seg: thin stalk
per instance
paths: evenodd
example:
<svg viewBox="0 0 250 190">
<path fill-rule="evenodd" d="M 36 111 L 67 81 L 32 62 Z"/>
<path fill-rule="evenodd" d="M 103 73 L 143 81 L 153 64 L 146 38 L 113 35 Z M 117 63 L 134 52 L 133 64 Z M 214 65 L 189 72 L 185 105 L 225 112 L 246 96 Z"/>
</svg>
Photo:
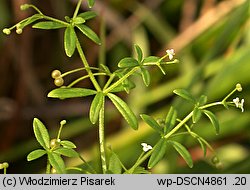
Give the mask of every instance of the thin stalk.
<svg viewBox="0 0 250 190">
<path fill-rule="evenodd" d="M 104 131 L 105 133 L 104 122 L 104 109 L 105 105 L 104 100 L 103 98 L 103 105 L 101 109 L 100 108 L 99 117 L 99 143 L 101 158 L 101 162 L 103 173 L 104 175 L 107 171 L 107 164 L 106 160 L 105 145 L 105 135 Z"/>
<path fill-rule="evenodd" d="M 90 79 L 94 86 L 97 91 L 101 91 L 101 89 L 91 70 L 84 54 L 79 41 L 77 37 L 76 42 L 76 47 L 78 51 L 80 57 L 83 63 L 84 67 L 85 67 L 88 74 L 90 78 Z"/>
<path fill-rule="evenodd" d="M 49 159 L 47 159 L 46 173 L 46 174 L 50 174 L 51 167 L 49 161 Z"/>
<path fill-rule="evenodd" d="M 89 78 L 89 75 L 85 75 L 85 76 L 79 78 L 74 81 L 70 84 L 69 83 L 68 87 L 72 87 L 73 86 L 79 82 L 87 78 Z M 93 76 L 105 76 L 108 74 L 104 73 L 94 73 Z"/>
<path fill-rule="evenodd" d="M 82 2 L 82 0 L 79 0 L 77 4 L 76 8 L 74 12 L 73 19 L 76 18 L 77 15 L 81 4 Z"/>
<path fill-rule="evenodd" d="M 118 86 L 131 75 L 139 69 L 139 67 L 135 67 L 132 69 L 122 77 L 106 89 L 102 92 L 105 94 L 106 94 L 113 90 L 114 88 Z"/>
</svg>

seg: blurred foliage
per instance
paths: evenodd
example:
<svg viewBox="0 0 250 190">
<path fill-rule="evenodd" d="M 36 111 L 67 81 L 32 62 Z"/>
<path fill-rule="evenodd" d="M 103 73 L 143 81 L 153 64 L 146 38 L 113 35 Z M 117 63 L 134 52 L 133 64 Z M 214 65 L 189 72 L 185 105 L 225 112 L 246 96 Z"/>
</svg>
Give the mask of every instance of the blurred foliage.
<svg viewBox="0 0 250 190">
<path fill-rule="evenodd" d="M 177 88 L 187 88 L 195 95 L 207 94 L 209 101 L 220 100 L 238 83 L 242 83 L 243 91 L 240 98 L 245 98 L 245 112 L 241 113 L 238 109 L 224 110 L 219 107 L 215 109 L 222 128 L 220 135 L 215 135 L 210 123 L 205 117 L 196 125 L 196 130 L 214 146 L 223 164 L 223 169 L 216 169 L 211 163 L 211 154 L 204 158 L 197 142 L 187 137 L 180 139 L 189 149 L 194 160 L 194 168 L 190 169 L 185 164 L 172 149 L 168 150 L 164 160 L 153 169 L 152 173 L 250 173 L 250 128 L 249 105 L 250 79 L 249 75 L 250 67 L 249 61 L 250 37 L 249 0 L 239 0 L 216 1 L 211 5 L 207 0 L 199 1 L 167 0 L 141 0 L 97 1 L 94 9 L 101 16 L 88 24 L 99 34 L 101 19 L 105 20 L 107 30 L 106 47 L 106 63 L 111 69 L 115 68 L 119 59 L 131 54 L 133 44 L 137 42 L 142 48 L 145 55 L 154 54 L 163 54 L 166 47 L 177 49 L 176 56 L 181 62 L 177 65 L 168 67 L 168 72 L 165 77 L 156 69 L 151 70 L 153 78 L 150 87 L 146 90 L 140 79 L 136 78 L 137 87 L 126 99 L 137 114 L 144 113 L 152 115 L 156 118 L 165 117 L 172 103 L 178 111 L 178 115 L 181 119 L 191 109 L 190 105 L 173 95 L 173 90 Z M 59 120 L 64 119 L 68 121 L 62 134 L 63 138 L 69 138 L 74 141 L 85 160 L 97 159 L 96 143 L 97 135 L 97 128 L 90 125 L 88 118 L 89 101 L 75 100 L 56 101 L 46 98 L 47 92 L 54 88 L 50 74 L 55 68 L 65 71 L 75 68 L 81 64 L 76 55 L 71 59 L 66 58 L 63 51 L 62 36 L 61 31 L 48 31 L 44 32 L 29 28 L 24 30 L 22 35 L 13 34 L 7 37 L 0 33 L 0 137 L 0 162 L 6 161 L 10 163 L 10 173 L 35 173 L 40 172 L 45 162 L 26 163 L 26 154 L 37 147 L 32 132 L 32 120 L 34 116 L 42 119 L 54 135 L 58 127 Z M 107 142 L 129 167 L 141 152 L 141 141 L 154 145 L 156 134 L 147 126 L 141 122 L 139 130 L 135 132 L 126 126 L 122 121 L 120 116 L 108 104 L 107 123 Z M 66 15 L 71 15 L 76 1 L 72 0 L 63 1 L 59 0 L 34 1 L 24 0 L 23 3 L 34 3 L 49 15 L 58 15 L 61 19 Z M 0 0 L 0 25 L 1 29 L 9 26 L 29 13 L 20 12 L 18 1 L 12 1 Z M 97 64 L 98 60 L 98 47 L 87 39 L 81 39 L 87 58 L 92 65 Z M 212 11 L 217 11 L 219 15 L 212 15 L 217 18 L 211 25 L 212 17 L 205 17 Z M 81 164 L 80 160 L 69 159 L 66 164 L 71 165 Z M 194 31 L 187 36 L 183 35 L 189 30 Z M 82 10 L 87 10 L 87 6 L 83 5 Z M 208 19 L 199 23 L 202 18 Z M 199 32 L 201 27 L 206 29 Z M 218 10 L 222 12 L 226 14 L 219 14 Z M 80 85 L 91 85 L 86 83 Z"/>
</svg>

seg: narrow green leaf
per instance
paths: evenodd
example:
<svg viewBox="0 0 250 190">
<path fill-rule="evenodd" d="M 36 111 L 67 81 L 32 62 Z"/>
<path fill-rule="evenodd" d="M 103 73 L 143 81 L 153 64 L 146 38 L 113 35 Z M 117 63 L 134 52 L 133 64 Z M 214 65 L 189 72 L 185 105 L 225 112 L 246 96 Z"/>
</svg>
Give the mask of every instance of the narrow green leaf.
<svg viewBox="0 0 250 190">
<path fill-rule="evenodd" d="M 23 28 L 28 25 L 38 20 L 43 18 L 43 16 L 39 14 L 34 14 L 36 15 L 31 15 L 33 16 L 29 17 L 23 21 L 20 22 L 20 28 Z"/>
<path fill-rule="evenodd" d="M 162 138 L 161 138 L 154 147 L 153 150 L 153 151 L 149 160 L 148 164 L 148 168 L 150 169 L 156 165 L 163 157 L 165 155 L 167 146 L 167 142 L 166 139 Z"/>
<path fill-rule="evenodd" d="M 198 137 L 197 140 L 199 143 L 203 151 L 204 158 L 206 155 L 207 151 L 207 147 L 205 143 L 201 140 L 202 139 Z"/>
<path fill-rule="evenodd" d="M 163 134 L 163 128 L 156 122 L 158 121 L 155 121 L 151 116 L 144 114 L 142 114 L 140 115 L 144 122 L 145 122 L 151 127 L 158 132 L 158 133 Z"/>
<path fill-rule="evenodd" d="M 187 90 L 183 89 L 177 89 L 173 91 L 174 93 L 183 98 L 194 103 L 195 103 L 195 99 Z"/>
<path fill-rule="evenodd" d="M 122 99 L 115 95 L 110 93 L 108 93 L 108 96 L 113 103 L 125 119 L 132 128 L 136 130 L 138 129 L 138 123 L 137 119 L 135 115 L 132 111 L 128 106 Z"/>
<path fill-rule="evenodd" d="M 110 91 L 114 93 L 115 92 L 121 92 L 126 90 L 130 90 L 134 88 L 135 88 L 135 84 L 131 81 L 130 80 L 126 80 L 129 82 L 121 84 L 116 87 Z"/>
<path fill-rule="evenodd" d="M 83 13 L 81 13 L 77 16 L 80 17 L 81 17 L 85 20 L 88 20 L 93 18 L 97 16 L 96 12 L 92 11 L 87 11 Z"/>
<path fill-rule="evenodd" d="M 150 57 L 146 57 L 143 61 L 143 63 L 145 63 L 147 65 L 157 65 L 159 63 L 160 59 L 160 57 L 152 56 L 148 56 Z"/>
<path fill-rule="evenodd" d="M 85 25 L 83 24 L 79 25 L 76 25 L 77 28 L 85 35 L 94 42 L 99 45 L 101 45 L 101 41 L 100 39 L 94 31 Z"/>
<path fill-rule="evenodd" d="M 63 160 L 59 154 L 52 152 L 47 152 L 48 156 L 48 158 L 49 162 L 54 169 L 55 169 L 58 174 L 64 174 L 65 172 L 65 165 Z"/>
<path fill-rule="evenodd" d="M 35 118 L 34 117 L 33 124 L 33 128 L 35 136 L 40 145 L 46 150 L 48 150 L 50 147 L 50 139 L 49 134 L 46 128 L 42 122 L 39 119 Z"/>
<path fill-rule="evenodd" d="M 190 168 L 194 167 L 193 166 L 193 161 L 191 156 L 187 149 L 181 144 L 175 141 L 168 141 L 168 143 L 172 144 L 172 145 L 181 156 L 183 158 Z"/>
<path fill-rule="evenodd" d="M 39 149 L 35 150 L 29 153 L 27 157 L 27 161 L 31 161 L 39 158 L 46 154 L 46 151 L 42 149 Z"/>
<path fill-rule="evenodd" d="M 152 173 L 144 168 L 144 167 L 139 166 L 137 167 L 136 167 L 132 173 L 133 174 L 150 174 Z"/>
<path fill-rule="evenodd" d="M 105 98 L 103 93 L 102 92 L 98 92 L 94 98 L 91 104 L 89 115 L 90 120 L 92 124 L 95 124 L 96 123 L 98 119 L 99 113 L 101 109 L 104 105 L 103 102 L 104 104 L 104 98 Z"/>
<path fill-rule="evenodd" d="M 87 21 L 83 18 L 78 16 L 77 17 L 73 19 L 73 24 L 77 25 L 78 23 L 79 25 L 84 23 Z"/>
<path fill-rule="evenodd" d="M 172 107 L 171 107 L 167 115 L 165 120 L 164 135 L 165 135 L 172 130 L 172 129 L 175 125 L 177 116 L 177 111 Z"/>
<path fill-rule="evenodd" d="M 68 26 L 65 30 L 64 35 L 64 45 L 65 51 L 67 56 L 70 57 L 72 56 L 75 50 L 76 46 L 76 41 L 77 37 L 73 27 L 72 26 Z"/>
<path fill-rule="evenodd" d="M 139 64 L 137 60 L 133 58 L 129 57 L 125 57 L 127 58 L 124 58 L 121 60 L 120 61 L 118 64 L 118 67 L 121 68 L 129 68 L 139 66 Z"/>
<path fill-rule="evenodd" d="M 207 96 L 203 95 L 201 95 L 198 101 L 199 106 L 201 106 L 205 104 L 206 104 L 207 100 Z"/>
<path fill-rule="evenodd" d="M 108 168 L 110 172 L 111 170 L 112 174 L 121 174 L 122 170 L 121 162 L 118 156 L 113 151 L 112 150 L 111 155 L 109 159 L 109 166 Z"/>
<path fill-rule="evenodd" d="M 134 47 L 135 47 L 136 54 L 137 52 L 138 62 L 142 62 L 143 56 L 143 54 L 141 48 L 137 45 L 135 43 Z"/>
<path fill-rule="evenodd" d="M 198 107 L 195 107 L 193 111 L 192 119 L 193 123 L 197 123 L 198 121 L 201 117 L 202 112 L 201 111 Z"/>
<path fill-rule="evenodd" d="M 150 74 L 148 70 L 142 67 L 141 68 L 141 72 L 144 84 L 147 86 L 149 86 L 150 82 Z"/>
<path fill-rule="evenodd" d="M 92 8 L 94 6 L 95 2 L 95 0 L 88 0 L 88 4 L 89 8 Z"/>
<path fill-rule="evenodd" d="M 92 95 L 96 94 L 96 91 L 90 89 L 80 88 L 59 88 L 55 89 L 48 93 L 48 97 L 53 98 L 59 98 L 61 99 L 70 98 L 83 97 Z"/>
<path fill-rule="evenodd" d="M 76 148 L 76 145 L 72 142 L 67 140 L 64 140 L 60 141 L 60 144 L 65 148 Z"/>
<path fill-rule="evenodd" d="M 214 127 L 217 135 L 218 134 L 219 134 L 220 129 L 219 124 L 219 123 L 216 117 L 212 112 L 207 110 L 203 110 L 203 111 L 209 119 Z"/>
<path fill-rule="evenodd" d="M 32 26 L 32 28 L 41 29 L 47 29 L 45 30 L 52 29 L 57 29 L 66 27 L 66 25 L 64 25 L 64 24 L 52 21 L 44 21 L 37 23 Z"/>
<path fill-rule="evenodd" d="M 67 148 L 61 147 L 57 149 L 52 152 L 68 157 L 78 157 L 79 155 L 76 151 L 70 148 Z"/>
</svg>

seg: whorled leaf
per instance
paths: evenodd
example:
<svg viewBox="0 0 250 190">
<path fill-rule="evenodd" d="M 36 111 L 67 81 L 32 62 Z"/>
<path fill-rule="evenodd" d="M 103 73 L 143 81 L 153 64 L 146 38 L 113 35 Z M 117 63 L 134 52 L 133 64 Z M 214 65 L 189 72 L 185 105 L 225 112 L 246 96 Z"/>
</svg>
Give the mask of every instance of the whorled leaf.
<svg viewBox="0 0 250 190">
<path fill-rule="evenodd" d="M 143 61 L 143 64 L 148 65 L 157 65 L 159 63 L 160 59 L 160 57 L 154 56 L 148 56 L 150 57 L 146 57 Z"/>
<path fill-rule="evenodd" d="M 66 27 L 66 25 L 64 25 L 64 24 L 52 21 L 41 21 L 43 22 L 39 22 L 33 25 L 32 27 L 38 29 L 47 29 L 45 30 L 52 29 L 57 29 Z"/>
<path fill-rule="evenodd" d="M 31 161 L 39 158 L 46 154 L 46 151 L 42 149 L 39 149 L 35 150 L 31 152 L 27 155 L 27 161 Z"/>
<path fill-rule="evenodd" d="M 195 107 L 193 111 L 192 119 L 193 123 L 197 123 L 198 121 L 201 117 L 202 113 L 200 109 L 198 108 L 200 107 Z"/>
<path fill-rule="evenodd" d="M 115 106 L 119 111 L 131 127 L 136 130 L 138 129 L 138 123 L 137 119 L 135 115 L 126 103 L 120 98 L 114 94 L 110 93 L 107 94 L 107 95 Z"/>
<path fill-rule="evenodd" d="M 160 134 L 163 134 L 163 128 L 158 124 L 156 120 L 154 120 L 151 116 L 144 114 L 142 114 L 140 115 L 144 122 L 145 122 L 152 128 Z"/>
<path fill-rule="evenodd" d="M 148 168 L 151 169 L 153 167 L 162 159 L 166 152 L 167 144 L 167 140 L 165 138 L 161 138 L 154 147 L 153 150 L 153 151 L 149 160 L 148 164 Z"/>
<path fill-rule="evenodd" d="M 128 91 L 134 88 L 135 88 L 135 83 L 129 80 L 126 81 L 128 82 L 119 85 L 111 90 L 111 92 L 115 93 L 116 92 Z"/>
<path fill-rule="evenodd" d="M 150 74 L 148 70 L 142 67 L 141 68 L 141 73 L 143 80 L 144 84 L 148 87 L 150 83 L 151 78 L 150 80 Z"/>
<path fill-rule="evenodd" d="M 96 123 L 98 119 L 99 113 L 101 109 L 104 105 L 104 99 L 105 97 L 103 93 L 102 92 L 98 92 L 94 98 L 91 104 L 90 108 L 89 117 L 92 124 L 95 124 Z"/>
<path fill-rule="evenodd" d="M 65 165 L 63 160 L 59 154 L 52 152 L 47 152 L 48 156 L 48 158 L 49 162 L 54 169 L 55 169 L 58 174 L 64 174 L 65 172 Z"/>
<path fill-rule="evenodd" d="M 60 155 L 62 155 L 68 157 L 78 157 L 79 155 L 76 151 L 70 148 L 67 148 L 62 147 L 58 148 L 52 152 L 59 154 Z"/>
<path fill-rule="evenodd" d="M 88 7 L 91 8 L 94 6 L 95 2 L 95 0 L 88 0 Z"/>
<path fill-rule="evenodd" d="M 73 88 L 61 87 L 63 88 L 58 88 L 53 90 L 50 92 L 49 92 L 47 96 L 51 98 L 57 98 L 64 99 L 69 98 L 84 97 L 96 94 L 97 92 L 94 90 L 82 88 Z"/>
<path fill-rule="evenodd" d="M 109 161 L 108 170 L 113 174 L 121 174 L 122 170 L 121 162 L 119 158 L 116 153 L 115 154 L 112 150 L 110 157 L 109 156 Z"/>
<path fill-rule="evenodd" d="M 165 135 L 172 130 L 175 125 L 177 117 L 177 111 L 172 107 L 171 107 L 166 117 L 165 122 L 164 131 L 164 135 Z"/>
<path fill-rule="evenodd" d="M 72 26 L 68 26 L 65 30 L 64 35 L 64 48 L 67 56 L 70 57 L 72 56 L 76 48 L 76 45 L 77 37 L 73 27 Z"/>
<path fill-rule="evenodd" d="M 143 56 L 143 54 L 141 48 L 137 45 L 135 43 L 134 47 L 135 47 L 136 54 L 137 52 L 138 62 L 142 62 Z"/>
<path fill-rule="evenodd" d="M 139 64 L 137 60 L 133 58 L 129 57 L 128 57 L 121 59 L 118 64 L 118 67 L 121 68 L 130 68 L 134 67 L 139 66 Z"/>
<path fill-rule="evenodd" d="M 79 24 L 75 26 L 85 35 L 94 42 L 99 45 L 101 45 L 101 41 L 100 39 L 94 31 L 87 26 L 83 24 Z"/>
<path fill-rule="evenodd" d="M 193 161 L 191 156 L 187 149 L 181 144 L 175 141 L 168 141 L 168 143 L 170 143 L 181 156 L 183 158 L 190 168 L 194 167 L 193 166 Z"/>
<path fill-rule="evenodd" d="M 82 17 L 84 20 L 88 20 L 93 18 L 97 16 L 96 12 L 92 11 L 88 11 L 78 14 L 78 17 Z"/>
<path fill-rule="evenodd" d="M 218 133 L 219 135 L 220 130 L 219 123 L 216 117 L 212 112 L 207 110 L 203 110 L 204 114 L 208 117 L 215 129 L 217 135 Z"/>
<path fill-rule="evenodd" d="M 34 118 L 33 123 L 33 128 L 35 136 L 40 145 L 46 150 L 48 150 L 50 147 L 50 139 L 49 134 L 46 128 L 42 122 L 37 118 Z"/>
<path fill-rule="evenodd" d="M 177 89 L 173 91 L 173 92 L 184 99 L 185 99 L 193 103 L 195 103 L 195 99 L 187 90 L 183 89 Z"/>
<path fill-rule="evenodd" d="M 65 148 L 76 148 L 76 146 L 73 142 L 66 140 L 62 140 L 61 142 L 60 140 L 60 145 L 61 145 Z"/>
</svg>

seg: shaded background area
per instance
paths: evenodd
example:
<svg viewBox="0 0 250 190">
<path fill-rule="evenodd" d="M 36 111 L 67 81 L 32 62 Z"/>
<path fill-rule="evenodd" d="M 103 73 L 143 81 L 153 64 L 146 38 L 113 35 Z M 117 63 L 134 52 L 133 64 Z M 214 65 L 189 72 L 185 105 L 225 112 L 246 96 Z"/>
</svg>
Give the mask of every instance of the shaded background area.
<svg viewBox="0 0 250 190">
<path fill-rule="evenodd" d="M 185 164 L 172 149 L 168 150 L 165 158 L 151 171 L 155 173 L 250 173 L 250 130 L 249 126 L 250 120 L 249 104 L 250 80 L 249 74 L 250 70 L 250 37 L 249 0 L 139 0 L 107 0 L 101 1 L 97 0 L 93 9 L 100 15 L 86 24 L 99 34 L 101 19 L 106 22 L 106 63 L 113 71 L 117 66 L 117 62 L 122 58 L 132 54 L 134 42 L 142 47 L 145 56 L 150 55 L 164 55 L 166 48 L 174 48 L 176 52 L 176 57 L 180 60 L 179 64 L 168 66 L 167 76 L 163 76 L 157 68 L 151 69 L 152 79 L 150 87 L 146 89 L 139 77 L 133 78 L 138 87 L 131 91 L 130 96 L 121 94 L 129 103 L 139 118 L 140 113 L 150 114 L 157 118 L 165 117 L 172 103 L 177 109 L 179 118 L 183 118 L 191 109 L 190 105 L 173 95 L 172 91 L 177 88 L 187 88 L 196 96 L 203 94 L 207 95 L 209 102 L 220 100 L 235 87 L 235 83 L 241 83 L 243 87 L 243 93 L 237 94 L 240 98 L 245 98 L 244 113 L 234 108 L 227 110 L 221 107 L 213 109 L 218 117 L 221 125 L 221 133 L 216 136 L 210 122 L 204 117 L 196 126 L 198 133 L 212 144 L 224 165 L 223 169 L 217 169 L 210 163 L 211 155 L 204 159 L 198 143 L 188 137 L 179 140 L 188 147 L 195 161 L 193 169 L 188 169 Z M 97 160 L 97 127 L 93 127 L 88 120 L 88 111 L 91 99 L 78 99 L 61 101 L 48 99 L 46 93 L 55 88 L 50 73 L 55 69 L 59 69 L 63 72 L 83 66 L 76 54 L 70 59 L 66 57 L 63 47 L 63 30 L 43 31 L 27 27 L 20 36 L 13 31 L 10 37 L 0 33 L 0 162 L 7 161 L 11 164 L 8 173 L 32 173 L 43 172 L 46 160 L 42 159 L 30 163 L 26 162 L 26 155 L 37 147 L 32 130 L 32 121 L 35 116 L 43 121 L 51 132 L 52 138 L 59 127 L 60 120 L 64 119 L 68 121 L 62 134 L 64 138 L 73 140 L 86 160 Z M 153 145 L 156 141 L 156 134 L 147 126 L 141 122 L 139 131 L 134 131 L 127 127 L 120 116 L 112 106 L 107 105 L 107 141 L 118 154 L 127 166 L 131 166 L 133 162 L 141 152 L 140 142 L 146 142 Z M 76 4 L 76 0 L 48 0 L 44 1 L 34 0 L 0 0 L 0 26 L 1 30 L 14 24 L 32 13 L 28 11 L 20 11 L 19 6 L 24 3 L 32 3 L 39 7 L 45 14 L 63 19 L 65 15 L 72 16 Z M 99 47 L 84 37 L 80 40 L 90 65 L 98 65 Z M 69 159 L 67 165 L 76 165 L 82 163 L 77 159 Z M 87 80 L 79 85 L 91 87 Z M 78 77 L 74 74 L 73 78 L 66 78 L 66 83 Z M 85 2 L 80 11 L 88 10 Z"/>
</svg>

